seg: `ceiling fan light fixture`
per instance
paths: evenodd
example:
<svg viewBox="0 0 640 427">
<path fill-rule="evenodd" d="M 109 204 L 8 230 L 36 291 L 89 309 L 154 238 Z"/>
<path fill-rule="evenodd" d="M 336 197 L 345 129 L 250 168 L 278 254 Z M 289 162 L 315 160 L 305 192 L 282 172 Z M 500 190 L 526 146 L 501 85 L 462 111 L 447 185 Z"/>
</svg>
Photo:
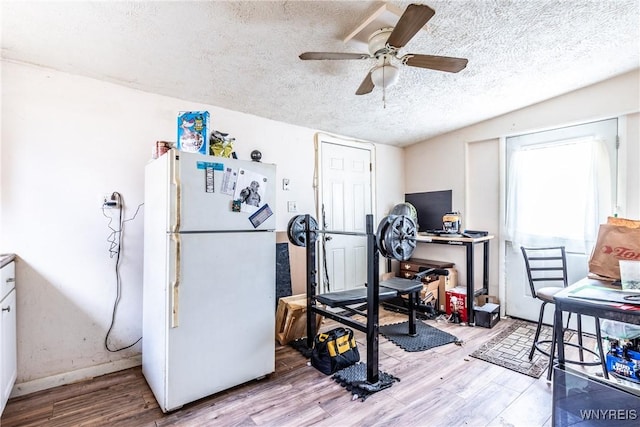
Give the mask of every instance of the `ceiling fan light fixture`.
<svg viewBox="0 0 640 427">
<path fill-rule="evenodd" d="M 371 77 L 372 81 L 376 87 L 380 87 L 384 88 L 389 87 L 395 84 L 398 80 L 399 74 L 399 70 L 397 67 L 390 64 L 384 64 L 386 65 L 379 66 L 375 68 L 371 71 Z"/>
<path fill-rule="evenodd" d="M 373 15 L 346 39 L 351 39 L 364 28 L 373 25 L 379 29 L 373 32 L 368 39 L 368 45 L 369 53 L 327 52 L 305 52 L 298 56 L 302 60 L 364 60 L 373 59 L 377 60 L 377 65 L 368 72 L 355 93 L 357 95 L 363 95 L 371 93 L 375 87 L 382 87 L 383 102 L 385 98 L 385 88 L 393 85 L 397 82 L 399 75 L 399 70 L 392 62 L 406 66 L 456 73 L 462 70 L 467 66 L 468 60 L 463 58 L 411 53 L 399 54 L 400 50 L 421 30 L 425 28 L 426 23 L 434 16 L 435 12 L 429 6 L 418 4 L 410 4 L 400 16 L 396 23 L 386 22 L 382 25 L 394 25 L 380 28 L 375 20 L 379 12 Z M 378 10 L 385 10 L 386 6 Z"/>
</svg>

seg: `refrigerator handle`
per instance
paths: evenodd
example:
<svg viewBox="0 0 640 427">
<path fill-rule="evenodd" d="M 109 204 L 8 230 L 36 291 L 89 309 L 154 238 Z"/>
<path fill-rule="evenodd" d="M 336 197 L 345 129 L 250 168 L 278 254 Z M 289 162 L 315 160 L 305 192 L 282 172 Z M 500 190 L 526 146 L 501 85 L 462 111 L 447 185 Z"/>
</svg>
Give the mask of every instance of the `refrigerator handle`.
<svg viewBox="0 0 640 427">
<path fill-rule="evenodd" d="M 180 228 L 180 222 L 181 192 L 181 188 L 179 176 L 179 158 L 177 155 L 171 157 L 171 185 L 175 192 L 175 202 L 173 205 L 174 210 L 173 215 L 173 221 L 171 225 L 171 232 L 175 233 L 179 232 Z"/>
<path fill-rule="evenodd" d="M 171 294 L 171 318 L 170 327 L 175 328 L 179 326 L 179 299 L 180 277 L 180 235 L 175 233 L 170 236 L 175 248 L 174 257 L 175 255 L 174 264 L 174 276 L 172 279 L 170 292 Z"/>
</svg>

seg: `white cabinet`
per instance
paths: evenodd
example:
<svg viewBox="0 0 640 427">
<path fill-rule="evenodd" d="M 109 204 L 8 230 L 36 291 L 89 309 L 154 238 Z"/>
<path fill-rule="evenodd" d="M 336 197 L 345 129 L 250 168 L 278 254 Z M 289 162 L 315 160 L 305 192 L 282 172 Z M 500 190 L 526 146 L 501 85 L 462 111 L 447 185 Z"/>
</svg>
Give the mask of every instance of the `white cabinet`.
<svg viewBox="0 0 640 427">
<path fill-rule="evenodd" d="M 16 337 L 16 301 L 15 278 L 15 263 L 11 262 L 1 268 L 0 297 L 0 406 L 0 415 L 1 415 L 11 392 L 17 376 Z"/>
</svg>

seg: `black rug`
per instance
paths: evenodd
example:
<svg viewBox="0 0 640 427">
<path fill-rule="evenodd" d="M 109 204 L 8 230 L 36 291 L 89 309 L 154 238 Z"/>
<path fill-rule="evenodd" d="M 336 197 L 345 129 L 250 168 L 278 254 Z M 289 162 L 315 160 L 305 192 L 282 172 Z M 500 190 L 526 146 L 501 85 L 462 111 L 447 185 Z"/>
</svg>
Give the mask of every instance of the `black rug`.
<svg viewBox="0 0 640 427">
<path fill-rule="evenodd" d="M 359 399 L 363 401 L 372 394 L 390 387 L 397 381 L 400 382 L 399 378 L 381 371 L 378 374 L 378 380 L 375 384 L 367 382 L 367 364 L 360 362 L 336 372 L 331 378 L 351 392 L 354 400 Z"/>
<path fill-rule="evenodd" d="M 385 337 L 404 350 L 408 352 L 413 352 L 424 351 L 432 348 L 459 341 L 457 337 L 417 320 L 416 327 L 417 336 L 412 336 L 408 335 L 409 326 L 407 321 L 400 323 L 380 326 L 380 333 Z"/>
</svg>

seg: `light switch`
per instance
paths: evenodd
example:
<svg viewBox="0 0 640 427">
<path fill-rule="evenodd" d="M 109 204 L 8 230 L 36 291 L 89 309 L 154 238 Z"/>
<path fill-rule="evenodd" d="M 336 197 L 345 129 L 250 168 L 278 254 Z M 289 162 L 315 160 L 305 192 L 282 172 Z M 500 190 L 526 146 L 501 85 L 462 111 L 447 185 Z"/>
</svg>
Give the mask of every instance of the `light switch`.
<svg viewBox="0 0 640 427">
<path fill-rule="evenodd" d="M 290 180 L 286 178 L 285 177 L 282 181 L 282 187 L 284 191 L 288 191 L 289 189 Z"/>
</svg>

